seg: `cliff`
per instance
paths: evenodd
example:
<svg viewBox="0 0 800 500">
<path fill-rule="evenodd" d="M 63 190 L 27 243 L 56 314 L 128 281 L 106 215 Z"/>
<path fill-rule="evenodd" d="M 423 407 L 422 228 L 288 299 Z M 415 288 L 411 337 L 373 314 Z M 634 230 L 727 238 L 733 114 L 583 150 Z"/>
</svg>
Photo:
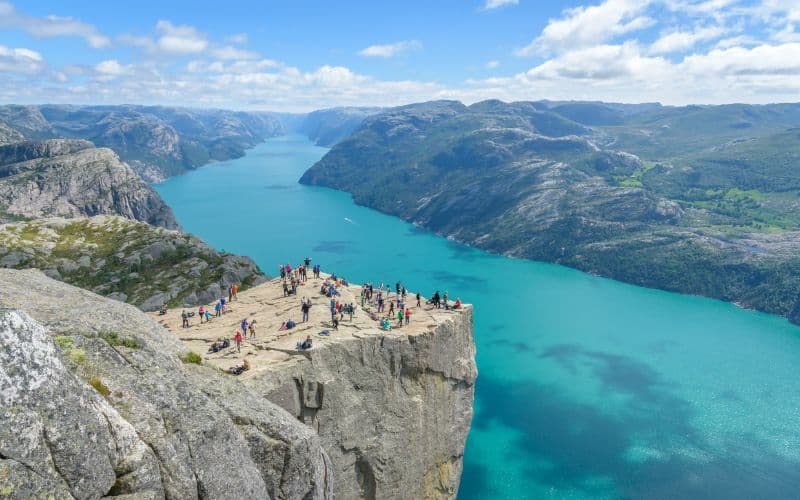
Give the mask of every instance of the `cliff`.
<svg viewBox="0 0 800 500">
<path fill-rule="evenodd" d="M 0 107 L 0 137 L 0 144 L 24 137 L 31 140 L 59 138 L 87 139 L 99 146 L 111 148 L 147 182 L 156 182 L 213 161 L 220 161 L 242 156 L 245 150 L 284 131 L 278 119 L 267 113 L 251 113 L 212 109 L 206 110 L 159 106 L 81 106 L 59 105 L 29 106 L 8 105 Z"/>
<path fill-rule="evenodd" d="M 318 294 L 321 280 L 311 280 L 297 292 L 313 300 L 308 323 L 300 322 L 299 296 L 283 297 L 280 280 L 273 280 L 240 294 L 228 313 L 202 325 L 193 317 L 190 328 L 182 328 L 179 310 L 164 316 L 153 316 L 179 336 L 191 350 L 203 354 L 206 363 L 226 369 L 247 359 L 253 367 L 238 378 L 252 391 L 285 409 L 316 432 L 333 464 L 333 490 L 337 498 L 453 498 L 458 489 L 465 441 L 470 427 L 476 370 L 471 306 L 456 312 L 413 306 L 411 324 L 385 331 L 361 309 L 352 320 L 344 319 L 335 332 L 331 327 L 327 298 Z M 210 342 L 222 337 L 230 337 L 243 318 L 256 322 L 257 338 L 245 340 L 241 354 L 233 348 L 206 355 Z M 359 286 L 341 289 L 340 302 L 358 304 Z M 304 339 L 311 334 L 315 346 L 309 351 L 295 351 L 296 343 Z M 296 329 L 280 331 L 281 324 L 291 318 L 298 322 Z M 324 330 L 332 332 L 328 337 L 317 334 Z"/>
<path fill-rule="evenodd" d="M 55 139 L 53 140 L 23 142 L 0 146 L 0 220 L 35 218 L 54 216 L 74 217 L 105 214 L 116 215 L 171 229 L 179 227 L 172 211 L 152 188 L 148 185 L 110 149 L 96 148 L 88 141 Z"/>
<path fill-rule="evenodd" d="M 178 315 L 154 316 L 181 336 L 184 342 L 133 307 L 52 280 L 37 271 L 0 270 L 0 337 L 5 347 L 0 354 L 0 463 L 0 493 L 6 497 L 94 498 L 132 494 L 139 498 L 453 498 L 458 488 L 464 444 L 471 420 L 475 370 L 470 306 L 459 312 L 417 309 L 410 325 L 384 333 L 362 311 L 329 337 L 314 336 L 314 349 L 297 352 L 295 341 L 324 327 L 327 310 L 316 298 L 310 322 L 283 333 L 274 324 L 295 314 L 296 298 L 281 298 L 277 280 L 241 293 L 228 314 L 204 324 L 181 329 Z M 247 341 L 241 354 L 232 348 L 200 358 L 187 349 L 205 354 L 208 343 L 222 332 L 227 336 L 244 316 L 258 320 L 258 340 Z M 216 370 L 238 363 L 248 358 L 253 368 L 238 378 Z M 353 299 L 353 288 L 343 291 L 343 299 Z"/>
<path fill-rule="evenodd" d="M 144 310 L 155 310 L 161 306 L 174 307 L 184 305 L 190 306 L 215 300 L 226 294 L 229 286 L 236 282 L 242 290 L 259 283 L 266 279 L 251 258 L 218 252 L 192 235 L 157 227 L 116 216 L 97 216 L 90 218 L 61 219 L 55 218 L 16 222 L 0 225 L 0 267 L 41 269 L 49 276 L 112 298 L 133 304 Z"/>
<path fill-rule="evenodd" d="M 0 496 L 7 498 L 98 498 L 108 496 L 157 499 L 236 498 L 315 499 L 332 498 L 332 468 L 319 439 L 313 431 L 238 381 L 209 367 L 194 364 L 181 343 L 135 308 L 50 279 L 36 271 L 0 270 L 0 407 Z"/>
</svg>

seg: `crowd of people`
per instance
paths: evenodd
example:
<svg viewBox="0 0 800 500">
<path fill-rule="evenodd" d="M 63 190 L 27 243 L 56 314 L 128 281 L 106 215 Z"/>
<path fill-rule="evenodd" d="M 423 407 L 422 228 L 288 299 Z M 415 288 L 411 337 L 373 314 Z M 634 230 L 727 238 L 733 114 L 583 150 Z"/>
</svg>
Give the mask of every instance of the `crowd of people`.
<svg viewBox="0 0 800 500">
<path fill-rule="evenodd" d="M 345 318 L 351 323 L 358 308 L 357 303 L 385 331 L 411 324 L 414 308 L 421 309 L 423 297 L 418 293 L 411 295 L 401 281 L 396 282 L 393 288 L 382 281 L 376 288 L 372 282 L 362 284 L 357 302 L 343 300 L 342 290 L 350 284 L 344 277 L 332 274 L 322 279 L 320 265 L 311 265 L 311 259 L 307 257 L 295 268 L 289 263 L 279 265 L 279 273 L 284 297 L 297 296 L 300 287 L 306 285 L 309 278 L 307 270 L 311 269 L 311 279 L 322 280 L 319 284 L 318 293 L 328 305 L 331 330 L 323 330 L 318 335 L 327 336 L 338 329 Z M 217 353 L 234 347 L 239 354 L 245 340 L 256 341 L 256 319 L 242 318 L 231 339 L 220 338 L 213 342 L 208 352 Z M 231 284 L 227 291 L 227 297 L 223 296 L 213 306 L 213 315 L 210 307 L 200 306 L 197 312 L 200 324 L 209 322 L 231 312 L 231 304 L 237 300 L 239 288 L 237 284 Z M 448 290 L 442 295 L 437 289 L 424 303 L 436 309 L 458 309 L 462 306 L 460 298 L 450 302 Z M 301 323 L 308 323 L 313 304 L 309 294 L 304 294 L 300 300 Z M 296 342 L 296 350 L 307 350 L 313 347 L 312 337 L 308 334 L 305 340 Z M 181 315 L 183 328 L 190 328 L 190 319 L 196 316 L 194 312 L 184 310 Z M 229 372 L 237 375 L 251 368 L 246 359 L 244 364 L 230 368 Z M 297 325 L 294 320 L 288 319 L 281 324 L 280 331 L 294 329 Z"/>
</svg>

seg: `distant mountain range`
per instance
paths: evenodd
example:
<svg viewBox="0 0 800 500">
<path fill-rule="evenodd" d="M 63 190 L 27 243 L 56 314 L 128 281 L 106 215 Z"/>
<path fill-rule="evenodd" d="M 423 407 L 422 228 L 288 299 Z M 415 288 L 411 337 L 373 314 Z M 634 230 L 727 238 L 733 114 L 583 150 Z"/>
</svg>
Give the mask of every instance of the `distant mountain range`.
<svg viewBox="0 0 800 500">
<path fill-rule="evenodd" d="M 399 216 L 438 233 L 490 251 L 518 257 L 554 262 L 636 284 L 719 298 L 800 321 L 800 104 L 666 107 L 656 104 L 629 105 L 594 102 L 517 102 L 486 101 L 467 106 L 455 101 L 437 101 L 393 108 L 366 118 L 354 134 L 340 142 L 302 177 L 301 182 L 350 191 L 358 203 Z"/>
</svg>

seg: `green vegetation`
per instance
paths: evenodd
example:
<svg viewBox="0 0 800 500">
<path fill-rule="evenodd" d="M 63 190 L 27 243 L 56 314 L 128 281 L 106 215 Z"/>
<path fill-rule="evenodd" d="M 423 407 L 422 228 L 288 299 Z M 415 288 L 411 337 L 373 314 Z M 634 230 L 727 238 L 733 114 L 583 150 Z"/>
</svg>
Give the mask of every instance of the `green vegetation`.
<svg viewBox="0 0 800 500">
<path fill-rule="evenodd" d="M 82 364 L 87 361 L 87 356 L 85 350 L 81 348 L 72 348 L 67 351 L 67 355 L 70 362 L 76 365 Z"/>
<path fill-rule="evenodd" d="M 225 288 L 232 278 L 239 283 L 242 290 L 252 286 L 262 274 L 253 262 L 236 256 L 217 252 L 192 236 L 159 228 L 119 217 L 106 217 L 89 219 L 76 219 L 66 223 L 50 222 L 46 220 L 0 225 L 0 258 L 15 251 L 20 257 L 13 267 L 22 268 L 56 269 L 63 280 L 71 284 L 105 295 L 113 294 L 124 297 L 126 301 L 138 305 L 163 292 L 170 292 L 171 297 L 165 305 L 170 308 L 185 305 L 187 297 L 218 284 Z M 155 304 L 150 307 L 157 307 L 163 304 Z"/>
<path fill-rule="evenodd" d="M 189 351 L 186 355 L 181 358 L 184 363 L 199 364 L 197 365 L 202 364 L 202 357 L 198 354 L 192 351 Z"/>
<path fill-rule="evenodd" d="M 108 397 L 111 393 L 110 389 L 106 386 L 100 378 L 96 376 L 92 376 L 88 381 L 89 385 L 90 385 L 99 393 L 104 397 Z"/>
<path fill-rule="evenodd" d="M 57 336 L 53 339 L 59 347 L 63 350 L 68 350 L 72 347 L 74 343 L 74 338 L 67 336 Z"/>
<path fill-rule="evenodd" d="M 132 338 L 124 337 L 120 337 L 116 332 L 104 331 L 99 333 L 99 337 L 105 340 L 109 345 L 114 346 L 123 346 L 132 349 L 137 349 L 141 347 L 138 341 Z"/>
</svg>

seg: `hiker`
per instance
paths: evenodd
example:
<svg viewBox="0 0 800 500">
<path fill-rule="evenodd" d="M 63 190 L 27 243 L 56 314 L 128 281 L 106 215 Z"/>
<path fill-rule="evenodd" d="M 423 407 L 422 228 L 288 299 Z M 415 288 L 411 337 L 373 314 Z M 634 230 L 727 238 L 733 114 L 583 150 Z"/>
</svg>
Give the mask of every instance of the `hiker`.
<svg viewBox="0 0 800 500">
<path fill-rule="evenodd" d="M 205 316 L 205 309 L 203 305 L 201 305 L 198 310 L 198 314 L 200 319 L 200 323 L 202 324 Z"/>
<path fill-rule="evenodd" d="M 383 312 L 384 310 L 384 301 L 381 292 L 378 292 L 377 298 L 378 302 L 378 312 Z"/>
<path fill-rule="evenodd" d="M 285 280 L 283 283 L 283 296 L 286 297 L 289 295 L 289 291 L 287 282 Z"/>
<path fill-rule="evenodd" d="M 242 333 L 245 335 L 247 334 L 249 324 L 248 323 L 247 319 L 246 318 L 241 321 L 240 325 Z"/>
<path fill-rule="evenodd" d="M 462 303 L 460 299 L 461 298 L 457 298 L 454 304 L 453 309 L 458 309 L 461 307 Z"/>
<path fill-rule="evenodd" d="M 234 340 L 236 344 L 237 352 L 240 352 L 243 339 L 242 334 L 239 330 L 236 330 Z"/>
<path fill-rule="evenodd" d="M 406 308 L 405 311 L 405 323 L 407 326 L 410 322 L 411 315 L 411 311 L 410 308 Z"/>
<path fill-rule="evenodd" d="M 332 315 L 332 320 L 333 328 L 336 330 L 338 330 L 339 320 L 339 313 L 334 310 L 334 312 Z"/>
<path fill-rule="evenodd" d="M 284 266 L 281 264 L 279 267 L 279 271 L 281 279 L 285 279 L 286 276 L 286 272 Z"/>
<path fill-rule="evenodd" d="M 162 305 L 159 310 L 159 315 L 161 315 L 162 316 L 167 314 L 167 308 Z"/>
<path fill-rule="evenodd" d="M 355 307 L 353 303 L 350 303 L 348 309 L 349 319 L 351 323 L 352 321 L 355 310 Z"/>
<path fill-rule="evenodd" d="M 221 310 L 222 306 L 220 302 L 217 302 L 215 305 L 214 310 L 215 308 L 215 315 L 216 317 L 220 317 L 221 315 Z"/>
<path fill-rule="evenodd" d="M 448 291 L 445 291 L 443 298 L 443 302 L 446 310 L 449 310 L 449 306 Z"/>
<path fill-rule="evenodd" d="M 416 304 L 418 308 L 421 307 L 421 297 L 420 293 L 417 293 L 416 296 Z"/>
<path fill-rule="evenodd" d="M 187 314 L 185 310 L 181 312 L 182 323 L 182 327 L 184 328 L 188 328 L 189 326 L 188 314 Z"/>
<path fill-rule="evenodd" d="M 402 310 L 398 310 L 397 312 L 398 326 L 399 327 L 403 325 L 403 323 L 404 315 Z"/>
<path fill-rule="evenodd" d="M 255 327 L 256 321 L 255 319 L 250 322 L 249 327 L 250 339 L 254 340 L 256 337 L 256 332 Z"/>
<path fill-rule="evenodd" d="M 210 309 L 206 309 L 204 315 L 205 313 L 205 317 L 206 323 L 210 322 L 211 316 L 211 314 Z"/>
<path fill-rule="evenodd" d="M 308 257 L 305 257 L 304 260 L 304 264 L 306 268 L 310 265 L 312 259 Z"/>
<path fill-rule="evenodd" d="M 301 302 L 302 320 L 303 322 L 307 322 L 309 319 L 309 313 L 311 305 L 310 300 L 307 300 L 304 296 Z"/>
<path fill-rule="evenodd" d="M 231 286 L 232 290 L 232 298 L 235 299 L 237 298 L 238 290 L 238 285 L 235 283 L 234 282 Z"/>
<path fill-rule="evenodd" d="M 297 345 L 298 349 L 305 350 L 311 349 L 312 347 L 312 339 L 310 335 L 308 335 L 306 339 L 302 343 L 298 342 Z"/>
<path fill-rule="evenodd" d="M 242 365 L 233 366 L 227 369 L 227 373 L 234 375 L 239 375 L 245 371 L 250 371 L 251 365 L 248 359 L 244 359 Z"/>
<path fill-rule="evenodd" d="M 394 301 L 390 301 L 389 314 L 391 316 L 395 315 L 394 314 L 395 307 L 394 306 L 395 302 Z"/>
<path fill-rule="evenodd" d="M 232 302 L 233 290 L 232 285 L 228 287 L 228 301 L 229 303 Z"/>
<path fill-rule="evenodd" d="M 389 320 L 387 319 L 383 319 L 381 323 L 381 328 L 384 330 L 389 331 L 391 330 L 391 326 Z"/>
<path fill-rule="evenodd" d="M 226 312 L 226 299 L 223 297 L 221 297 L 220 300 L 221 310 L 222 314 L 225 314 Z"/>
</svg>

